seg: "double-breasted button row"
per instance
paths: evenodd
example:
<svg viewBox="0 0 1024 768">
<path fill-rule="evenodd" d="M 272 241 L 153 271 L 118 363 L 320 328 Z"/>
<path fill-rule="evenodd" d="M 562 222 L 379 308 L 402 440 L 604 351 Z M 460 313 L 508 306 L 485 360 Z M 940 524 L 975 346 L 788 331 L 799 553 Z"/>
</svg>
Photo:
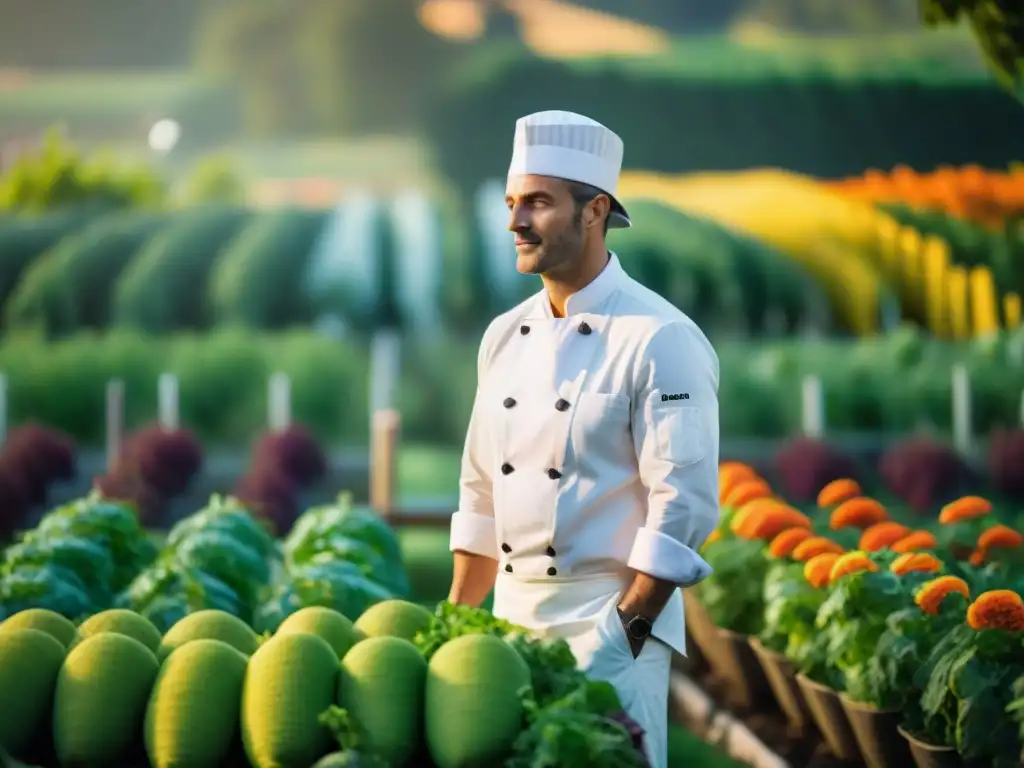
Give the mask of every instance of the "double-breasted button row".
<svg viewBox="0 0 1024 768">
<path fill-rule="evenodd" d="M 584 320 L 577 328 L 578 333 L 582 335 L 589 335 L 592 333 L 592 329 Z M 520 334 L 525 336 L 530 333 L 530 327 L 526 325 L 522 325 L 520 328 Z"/>
<path fill-rule="evenodd" d="M 546 473 L 550 479 L 555 480 L 562 478 L 562 473 L 558 470 L 554 468 L 549 468 Z M 507 462 L 501 465 L 501 471 L 503 475 L 508 475 L 515 471 L 514 467 Z"/>
</svg>

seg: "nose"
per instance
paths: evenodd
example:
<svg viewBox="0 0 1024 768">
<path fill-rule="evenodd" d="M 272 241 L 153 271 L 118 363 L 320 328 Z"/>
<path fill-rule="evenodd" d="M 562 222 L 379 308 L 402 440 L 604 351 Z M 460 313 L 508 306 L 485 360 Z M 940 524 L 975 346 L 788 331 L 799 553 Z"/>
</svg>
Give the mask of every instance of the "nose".
<svg viewBox="0 0 1024 768">
<path fill-rule="evenodd" d="M 522 207 L 518 205 L 514 205 L 510 210 L 510 218 L 508 227 L 508 231 L 513 232 L 525 231 L 530 229 L 530 222 Z"/>
</svg>

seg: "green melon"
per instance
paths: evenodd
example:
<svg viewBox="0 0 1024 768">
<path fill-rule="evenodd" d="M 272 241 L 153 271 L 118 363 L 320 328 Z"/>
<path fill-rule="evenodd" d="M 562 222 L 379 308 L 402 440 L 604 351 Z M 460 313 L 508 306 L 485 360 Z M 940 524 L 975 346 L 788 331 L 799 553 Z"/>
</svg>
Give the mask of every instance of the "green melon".
<svg viewBox="0 0 1024 768">
<path fill-rule="evenodd" d="M 122 609 L 111 609 L 94 615 L 78 626 L 79 637 L 83 639 L 101 633 L 118 633 L 135 639 L 155 653 L 161 642 L 161 635 L 158 629 L 145 617 L 133 611 Z"/>
<path fill-rule="evenodd" d="M 280 625 L 275 635 L 284 635 L 296 633 L 313 634 L 325 640 L 332 648 L 340 660 L 350 649 L 366 637 L 353 624 L 350 620 L 337 611 L 326 607 L 314 606 L 302 609 L 291 615 Z"/>
<path fill-rule="evenodd" d="M 148 700 L 159 666 L 155 655 L 137 640 L 118 633 L 101 633 L 88 638 L 75 646 L 68 654 L 58 676 L 54 701 L 53 734 L 55 750 L 61 766 L 123 766 L 141 734 Z"/>
<path fill-rule="evenodd" d="M 525 662 L 513 648 L 498 637 L 478 634 L 458 637 L 445 643 L 431 658 L 428 668 L 425 693 L 425 725 L 426 741 L 431 755 L 438 768 L 461 768 L 465 766 L 499 764 L 509 752 L 522 727 L 524 714 L 519 690 L 530 684 L 530 672 Z"/>
<path fill-rule="evenodd" d="M 77 637 L 77 629 L 71 621 L 56 612 L 45 609 L 27 609 L 14 614 L 0 624 L 0 632 L 19 629 L 37 629 L 51 635 L 67 649 L 73 644 Z"/>
<path fill-rule="evenodd" d="M 149 699 L 144 724 L 146 752 L 153 768 L 220 768 L 229 757 L 238 734 L 240 704 L 248 657 L 224 641 L 202 639 L 188 643 L 169 656 L 161 667 Z"/>
<path fill-rule="evenodd" d="M 242 694 L 241 715 L 242 741 L 253 768 L 304 768 L 313 764 L 332 749 L 333 738 L 331 732 L 319 722 L 319 716 L 334 704 L 339 667 L 338 659 L 328 643 L 316 635 L 295 633 L 273 637 L 254 653 L 249 662 Z"/>
<path fill-rule="evenodd" d="M 0 751 L 18 755 L 40 735 L 48 732 L 52 701 L 58 675 L 65 656 L 65 649 L 57 639 L 39 629 L 19 629 L 0 632 Z"/>
<path fill-rule="evenodd" d="M 384 601 L 371 607 L 361 615 L 354 626 L 369 637 L 388 636 L 402 638 L 412 641 L 418 632 L 428 629 L 433 619 L 432 614 L 422 606 L 406 601 L 397 599 Z"/>
<path fill-rule="evenodd" d="M 359 733 L 368 743 L 370 750 L 397 768 L 410 763 L 421 741 L 427 662 L 411 641 L 395 637 L 372 637 L 353 647 L 343 659 L 338 687 L 338 703 L 354 719 Z"/>
<path fill-rule="evenodd" d="M 247 656 L 251 656 L 259 646 L 260 640 L 254 631 L 243 621 L 237 617 L 224 611 L 210 609 L 195 612 L 186 616 L 173 625 L 164 636 L 157 650 L 157 655 L 161 662 L 175 649 L 189 642 L 202 639 L 217 640 L 226 643 Z"/>
</svg>

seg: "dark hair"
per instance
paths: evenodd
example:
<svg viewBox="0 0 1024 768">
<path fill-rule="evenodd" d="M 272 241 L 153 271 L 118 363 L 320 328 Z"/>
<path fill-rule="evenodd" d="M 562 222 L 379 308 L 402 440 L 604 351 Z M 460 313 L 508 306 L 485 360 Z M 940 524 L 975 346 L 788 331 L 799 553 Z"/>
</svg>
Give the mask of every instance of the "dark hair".
<svg viewBox="0 0 1024 768">
<path fill-rule="evenodd" d="M 569 191 L 575 206 L 575 214 L 577 221 L 580 219 L 583 207 L 600 195 L 608 195 L 594 186 L 574 181 L 568 181 Z M 607 235 L 609 228 L 611 209 L 605 218 L 603 224 L 604 230 L 604 234 Z"/>
</svg>

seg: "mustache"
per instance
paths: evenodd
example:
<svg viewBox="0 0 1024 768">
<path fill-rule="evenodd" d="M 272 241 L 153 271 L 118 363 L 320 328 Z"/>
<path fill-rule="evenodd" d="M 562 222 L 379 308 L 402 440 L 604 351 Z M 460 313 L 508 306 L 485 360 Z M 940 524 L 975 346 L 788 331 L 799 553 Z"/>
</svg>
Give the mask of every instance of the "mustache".
<svg viewBox="0 0 1024 768">
<path fill-rule="evenodd" d="M 541 238 L 534 233 L 528 230 L 516 230 L 514 234 L 519 239 L 531 244 L 538 244 L 541 242 Z"/>
</svg>

